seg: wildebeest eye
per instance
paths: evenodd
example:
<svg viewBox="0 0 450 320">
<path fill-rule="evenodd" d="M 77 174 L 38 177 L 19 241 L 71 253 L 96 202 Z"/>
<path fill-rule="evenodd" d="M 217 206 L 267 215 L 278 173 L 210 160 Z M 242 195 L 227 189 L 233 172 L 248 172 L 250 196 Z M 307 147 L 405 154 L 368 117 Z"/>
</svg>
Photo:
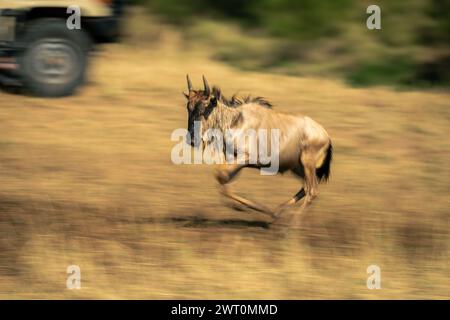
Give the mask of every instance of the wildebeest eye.
<svg viewBox="0 0 450 320">
<path fill-rule="evenodd" d="M 205 110 L 204 115 L 205 118 L 207 118 L 217 105 L 217 100 L 216 98 L 212 98 L 210 101 L 209 105 L 208 106 Z"/>
</svg>

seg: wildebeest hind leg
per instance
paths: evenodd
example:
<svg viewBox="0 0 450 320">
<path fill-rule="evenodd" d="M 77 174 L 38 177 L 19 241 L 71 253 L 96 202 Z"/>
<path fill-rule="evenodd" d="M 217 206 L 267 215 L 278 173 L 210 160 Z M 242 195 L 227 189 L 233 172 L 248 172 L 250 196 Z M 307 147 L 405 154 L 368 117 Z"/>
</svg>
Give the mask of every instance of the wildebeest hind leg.
<svg viewBox="0 0 450 320">
<path fill-rule="evenodd" d="M 305 179 L 306 195 L 304 200 L 298 212 L 294 215 L 294 219 L 293 224 L 298 225 L 301 216 L 305 210 L 317 196 L 318 192 L 318 182 L 316 174 L 315 161 L 316 158 L 315 155 L 309 152 L 305 152 L 301 157 L 301 161 L 304 167 L 305 175 Z"/>
</svg>

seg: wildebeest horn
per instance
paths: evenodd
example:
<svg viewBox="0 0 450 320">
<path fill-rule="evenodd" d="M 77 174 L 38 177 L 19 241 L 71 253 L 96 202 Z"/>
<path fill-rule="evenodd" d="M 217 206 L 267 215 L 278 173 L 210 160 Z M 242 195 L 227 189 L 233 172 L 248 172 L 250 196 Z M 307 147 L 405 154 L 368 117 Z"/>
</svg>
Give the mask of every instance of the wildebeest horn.
<svg viewBox="0 0 450 320">
<path fill-rule="evenodd" d="M 209 96 L 210 94 L 210 88 L 208 83 L 204 75 L 203 76 L 204 90 L 206 95 Z"/>
<path fill-rule="evenodd" d="M 188 74 L 187 75 L 187 83 L 189 92 L 191 92 L 193 89 L 192 83 Z"/>
</svg>

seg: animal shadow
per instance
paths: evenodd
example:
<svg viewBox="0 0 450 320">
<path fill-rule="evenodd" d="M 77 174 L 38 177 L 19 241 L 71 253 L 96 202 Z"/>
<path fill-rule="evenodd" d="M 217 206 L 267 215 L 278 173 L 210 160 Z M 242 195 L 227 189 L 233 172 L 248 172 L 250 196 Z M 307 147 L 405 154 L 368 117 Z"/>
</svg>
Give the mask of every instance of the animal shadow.
<svg viewBox="0 0 450 320">
<path fill-rule="evenodd" d="M 167 219 L 169 223 L 170 222 L 179 224 L 183 227 L 190 228 L 209 228 L 220 227 L 243 228 L 256 228 L 269 229 L 271 224 L 265 221 L 252 221 L 240 219 L 214 219 L 206 218 L 201 216 L 195 215 L 196 216 L 171 217 Z"/>
</svg>

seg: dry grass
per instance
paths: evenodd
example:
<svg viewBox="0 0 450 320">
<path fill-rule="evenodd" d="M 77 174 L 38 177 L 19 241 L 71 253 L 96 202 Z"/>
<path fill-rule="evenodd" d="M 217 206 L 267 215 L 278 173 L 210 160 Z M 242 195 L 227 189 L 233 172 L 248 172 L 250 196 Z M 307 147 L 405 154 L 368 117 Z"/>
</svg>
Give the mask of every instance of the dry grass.
<svg viewBox="0 0 450 320">
<path fill-rule="evenodd" d="M 438 92 L 397 92 L 384 88 L 354 89 L 334 80 L 290 77 L 260 73 L 244 73 L 206 59 L 201 47 L 187 46 L 175 32 L 165 29 L 154 35 L 155 43 L 136 46 L 132 38 L 123 44 L 106 46 L 93 61 L 89 84 L 74 97 L 52 100 L 0 93 L 0 298 L 225 298 L 272 298 L 276 299 L 359 298 L 449 298 L 449 219 L 450 95 Z M 229 94 L 235 91 L 250 92 L 267 97 L 281 111 L 308 114 L 326 127 L 334 140 L 335 158 L 331 183 L 320 187 L 321 194 L 303 218 L 301 224 L 286 237 L 266 224 L 264 218 L 256 213 L 237 212 L 227 207 L 219 196 L 209 166 L 176 166 L 171 163 L 170 152 L 175 143 L 169 139 L 173 129 L 187 126 L 182 94 L 187 71 L 191 73 L 195 85 L 199 85 L 202 73 Z M 244 172 L 237 184 L 245 195 L 276 205 L 298 191 L 300 182 L 291 176 L 262 177 L 256 172 Z M 80 265 L 82 274 L 82 290 L 65 289 L 67 265 Z M 382 290 L 368 290 L 366 268 L 371 264 L 380 265 L 382 272 Z"/>
</svg>

